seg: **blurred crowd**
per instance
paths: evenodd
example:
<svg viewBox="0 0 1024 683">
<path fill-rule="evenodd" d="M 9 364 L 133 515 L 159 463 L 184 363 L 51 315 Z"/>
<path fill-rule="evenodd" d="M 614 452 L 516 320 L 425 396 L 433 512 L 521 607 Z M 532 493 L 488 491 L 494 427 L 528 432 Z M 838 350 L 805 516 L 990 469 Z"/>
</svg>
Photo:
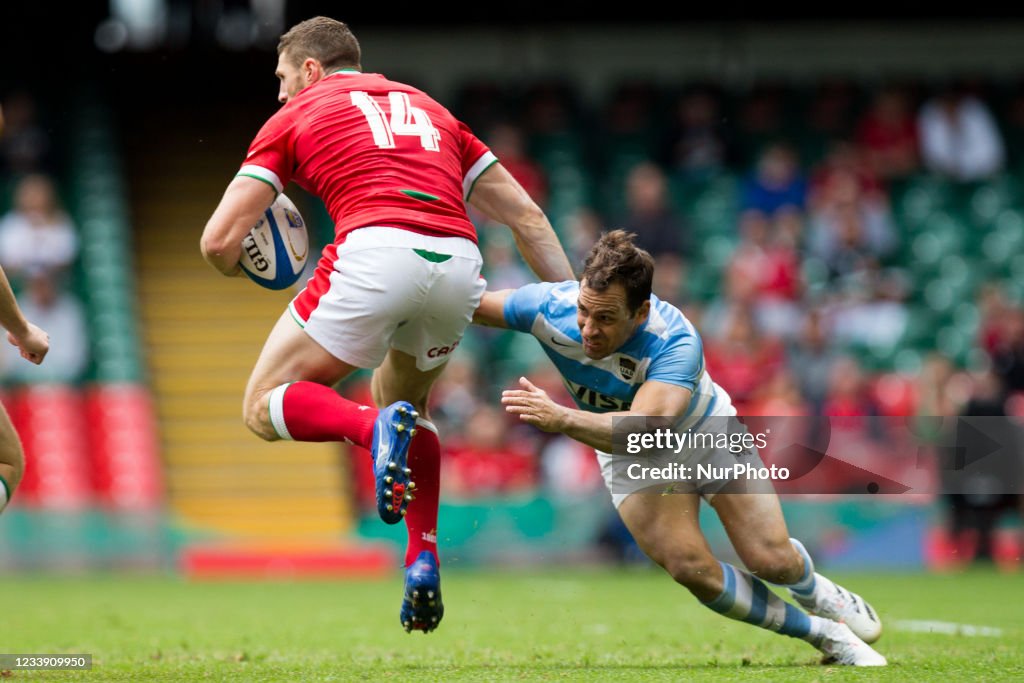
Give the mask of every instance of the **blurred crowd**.
<svg viewBox="0 0 1024 683">
<path fill-rule="evenodd" d="M 0 359 L 0 382 L 6 387 L 35 383 L 73 384 L 83 379 L 90 361 L 89 333 L 82 302 L 75 289 L 76 268 L 80 249 L 79 232 L 61 197 L 60 180 L 62 171 L 57 136 L 41 114 L 35 98 L 26 91 L 15 91 L 3 98 L 0 138 L 0 262 L 25 316 L 48 332 L 53 343 L 44 365 L 36 366 L 21 362 L 15 347 L 4 344 Z"/>
</svg>

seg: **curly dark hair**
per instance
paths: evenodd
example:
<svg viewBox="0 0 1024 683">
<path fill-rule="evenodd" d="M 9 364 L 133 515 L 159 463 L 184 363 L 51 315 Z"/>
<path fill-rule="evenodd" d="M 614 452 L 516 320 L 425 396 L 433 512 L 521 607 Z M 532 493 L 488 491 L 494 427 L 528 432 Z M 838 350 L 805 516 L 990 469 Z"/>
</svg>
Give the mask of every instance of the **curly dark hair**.
<svg viewBox="0 0 1024 683">
<path fill-rule="evenodd" d="M 643 303 L 651 297 L 654 266 L 654 260 L 648 252 L 634 244 L 636 234 L 616 229 L 602 234 L 596 245 L 592 247 L 585 260 L 581 281 L 585 281 L 587 287 L 601 293 L 616 282 L 622 284 L 626 291 L 627 301 L 631 313 L 635 313 Z"/>
</svg>

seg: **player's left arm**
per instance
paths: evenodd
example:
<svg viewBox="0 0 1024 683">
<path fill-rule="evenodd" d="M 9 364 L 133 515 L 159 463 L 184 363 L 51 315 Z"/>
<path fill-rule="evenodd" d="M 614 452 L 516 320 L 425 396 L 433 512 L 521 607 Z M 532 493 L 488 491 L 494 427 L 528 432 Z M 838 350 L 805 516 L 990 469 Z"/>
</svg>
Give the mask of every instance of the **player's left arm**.
<svg viewBox="0 0 1024 683">
<path fill-rule="evenodd" d="M 673 419 L 685 414 L 689 406 L 693 391 L 682 386 L 650 380 L 643 383 L 634 398 L 629 411 L 594 413 L 561 405 L 552 400 L 546 392 L 532 384 L 525 378 L 520 378 L 521 390 L 507 390 L 503 392 L 502 403 L 509 413 L 519 415 L 521 420 L 548 432 L 558 432 L 602 451 L 609 452 L 613 451 L 613 431 L 616 418 L 631 417 L 659 417 Z"/>
<path fill-rule="evenodd" d="M 274 187 L 260 179 L 241 175 L 235 177 L 228 186 L 220 202 L 205 227 L 200 244 L 204 259 L 212 266 L 226 276 L 238 275 L 240 271 L 241 243 L 244 238 L 275 199 L 277 192 Z"/>
<path fill-rule="evenodd" d="M 484 171 L 476 181 L 468 198 L 469 203 L 490 218 L 510 228 L 520 253 L 531 270 L 543 281 L 558 282 L 576 278 L 568 258 L 547 216 L 526 191 L 498 161 Z"/>
<path fill-rule="evenodd" d="M 474 312 L 472 322 L 480 325 L 503 328 L 508 327 L 504 312 L 505 304 L 508 297 L 514 290 L 508 289 L 496 291 L 485 291 L 478 307 Z"/>
</svg>

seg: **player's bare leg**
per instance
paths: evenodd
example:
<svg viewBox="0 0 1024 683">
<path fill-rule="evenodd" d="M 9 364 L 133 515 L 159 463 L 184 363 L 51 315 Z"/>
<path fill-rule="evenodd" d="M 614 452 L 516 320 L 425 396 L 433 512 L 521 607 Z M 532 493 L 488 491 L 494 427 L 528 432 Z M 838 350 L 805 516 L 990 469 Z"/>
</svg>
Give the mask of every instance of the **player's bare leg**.
<svg viewBox="0 0 1024 683">
<path fill-rule="evenodd" d="M 399 400 L 409 401 L 424 420 L 430 421 L 428 409 L 429 394 L 433 385 L 444 370 L 445 365 L 424 372 L 417 368 L 415 358 L 408 354 L 395 349 L 391 349 L 382 365 L 374 371 L 371 381 L 372 395 L 379 408 Z"/>
<path fill-rule="evenodd" d="M 415 501 L 410 504 L 406 518 L 408 541 L 405 559 L 406 579 L 400 621 L 407 631 L 420 630 L 426 633 L 437 627 L 444 613 L 441 597 L 437 548 L 437 527 L 440 479 L 440 445 L 436 427 L 430 421 L 428 409 L 429 393 L 434 383 L 443 371 L 443 365 L 428 371 L 420 371 L 412 355 L 391 348 L 383 364 L 374 373 L 371 384 L 374 399 L 378 406 L 389 405 L 399 400 L 409 401 L 418 411 L 417 431 L 408 451 L 408 464 L 416 479 Z"/>
<path fill-rule="evenodd" d="M 268 337 L 252 372 L 245 391 L 243 409 L 245 423 L 250 430 L 265 440 L 272 441 L 287 437 L 277 429 L 270 413 L 270 397 L 275 390 L 294 382 L 311 382 L 321 385 L 331 393 L 335 393 L 331 387 L 358 368 L 335 357 L 307 335 L 288 311 L 284 311 Z M 318 440 L 314 439 L 299 439 L 291 424 L 286 424 L 287 431 L 291 438 L 302 440 Z"/>
<path fill-rule="evenodd" d="M 0 405 L 0 511 L 1 513 L 20 482 L 24 471 L 24 454 L 20 438 L 15 430 L 5 409 Z"/>
<path fill-rule="evenodd" d="M 638 492 L 628 496 L 619 507 L 619 514 L 642 551 L 660 566 L 678 583 L 686 588 L 702 602 L 711 601 L 723 591 L 723 572 L 699 527 L 699 499 L 696 494 L 686 493 L 663 495 L 659 492 Z"/>
<path fill-rule="evenodd" d="M 245 422 L 253 432 L 267 440 L 286 439 L 304 441 L 346 441 L 370 450 L 374 459 L 378 513 L 386 523 L 395 524 L 405 515 L 409 499 L 406 490 L 411 484 L 410 472 L 406 465 L 406 456 L 415 427 L 416 414 L 411 404 L 403 403 L 382 409 L 348 400 L 334 390 L 333 385 L 358 368 L 336 357 L 307 335 L 287 311 L 275 325 L 256 364 L 245 393 L 244 406 Z"/>
<path fill-rule="evenodd" d="M 642 493 L 631 494 L 619 505 L 619 513 L 642 550 L 669 573 L 676 582 L 685 587 L 706 606 L 719 614 L 779 633 L 807 641 L 838 663 L 852 665 L 884 665 L 886 660 L 860 640 L 844 625 L 806 614 L 775 595 L 765 583 L 748 572 L 716 559 L 699 527 L 699 496 L 694 493 Z"/>
<path fill-rule="evenodd" d="M 720 493 L 712 497 L 710 504 L 715 510 L 725 529 L 736 552 L 748 571 L 762 580 L 781 585 L 790 585 L 798 582 L 804 570 L 803 559 L 791 542 L 778 497 L 769 493 Z"/>
<path fill-rule="evenodd" d="M 711 503 L 728 534 L 734 548 L 748 570 L 760 579 L 789 588 L 791 594 L 803 607 L 813 614 L 847 624 L 856 635 L 867 643 L 874 643 L 881 635 L 882 625 L 874 609 L 860 597 L 815 572 L 811 558 L 800 542 L 790 538 L 778 497 L 773 493 L 719 493 L 713 497 Z"/>
</svg>

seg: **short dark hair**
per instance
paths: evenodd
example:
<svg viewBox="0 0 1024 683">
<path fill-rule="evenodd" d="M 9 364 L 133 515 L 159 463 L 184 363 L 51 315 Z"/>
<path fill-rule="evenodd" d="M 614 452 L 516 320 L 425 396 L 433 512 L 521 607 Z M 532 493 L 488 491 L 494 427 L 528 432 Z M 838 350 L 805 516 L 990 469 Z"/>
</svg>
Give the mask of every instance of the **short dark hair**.
<svg viewBox="0 0 1024 683">
<path fill-rule="evenodd" d="M 603 234 L 598 241 L 591 249 L 585 260 L 581 281 L 585 279 L 587 288 L 602 292 L 615 283 L 620 283 L 626 290 L 627 304 L 631 313 L 635 313 L 645 301 L 649 300 L 651 295 L 654 266 L 654 260 L 648 252 L 632 243 L 637 234 L 618 229 Z"/>
<path fill-rule="evenodd" d="M 361 69 L 361 50 L 357 39 L 345 23 L 324 16 L 318 16 L 298 23 L 281 36 L 276 50 L 279 56 L 287 50 L 293 64 L 299 65 L 307 58 L 312 57 L 321 63 L 325 69 L 353 68 Z"/>
</svg>

